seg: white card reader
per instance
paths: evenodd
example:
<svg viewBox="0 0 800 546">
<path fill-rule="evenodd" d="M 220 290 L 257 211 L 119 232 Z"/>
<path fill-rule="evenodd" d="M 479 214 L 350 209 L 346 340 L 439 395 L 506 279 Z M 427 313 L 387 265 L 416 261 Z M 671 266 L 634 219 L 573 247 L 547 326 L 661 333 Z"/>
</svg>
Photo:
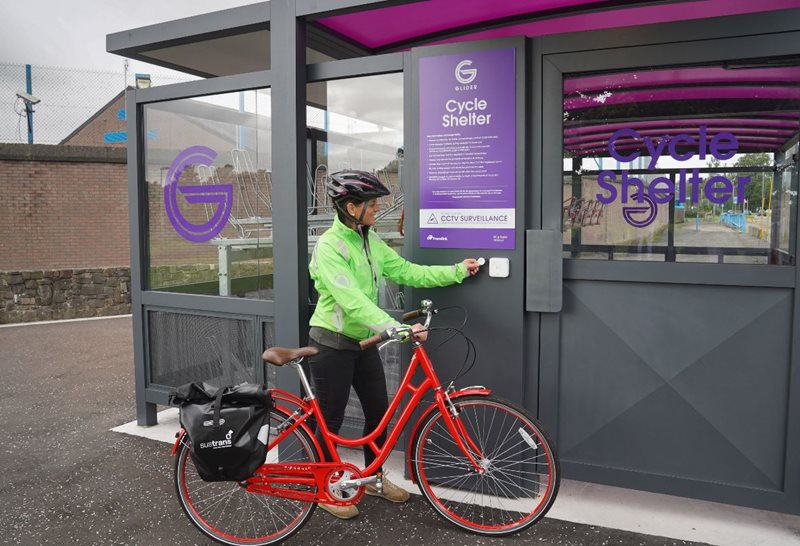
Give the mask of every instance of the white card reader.
<svg viewBox="0 0 800 546">
<path fill-rule="evenodd" d="M 510 272 L 509 258 L 497 257 L 493 257 L 489 259 L 489 276 L 492 277 L 504 278 L 509 276 Z"/>
</svg>

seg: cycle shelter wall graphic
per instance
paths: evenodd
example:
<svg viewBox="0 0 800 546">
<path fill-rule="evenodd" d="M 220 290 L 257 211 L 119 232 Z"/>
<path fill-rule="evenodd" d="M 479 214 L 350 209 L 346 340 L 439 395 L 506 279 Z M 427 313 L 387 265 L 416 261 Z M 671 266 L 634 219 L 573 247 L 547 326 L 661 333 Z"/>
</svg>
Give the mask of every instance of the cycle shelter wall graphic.
<svg viewBox="0 0 800 546">
<path fill-rule="evenodd" d="M 211 166 L 218 153 L 206 146 L 191 146 L 179 153 L 168 169 L 164 191 L 164 199 L 167 215 L 176 232 L 184 238 L 193 242 L 205 242 L 213 238 L 221 232 L 230 216 L 233 202 L 233 185 L 226 184 L 179 185 L 179 181 L 186 168 L 195 165 Z M 189 206 L 211 205 L 212 211 L 206 223 L 196 224 L 188 220 L 181 211 L 181 200 Z"/>
<path fill-rule="evenodd" d="M 424 57 L 419 60 L 420 148 L 420 247 L 439 248 L 515 249 L 515 164 L 516 146 L 515 51 L 512 47 L 441 56 Z"/>
</svg>

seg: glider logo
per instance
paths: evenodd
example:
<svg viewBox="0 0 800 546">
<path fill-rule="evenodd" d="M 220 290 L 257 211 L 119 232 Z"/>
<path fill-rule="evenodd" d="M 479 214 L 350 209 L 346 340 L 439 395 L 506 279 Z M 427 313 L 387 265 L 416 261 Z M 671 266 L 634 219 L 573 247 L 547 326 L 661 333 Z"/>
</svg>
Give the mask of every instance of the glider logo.
<svg viewBox="0 0 800 546">
<path fill-rule="evenodd" d="M 178 182 L 186 168 L 193 165 L 201 165 L 210 166 L 217 154 L 214 150 L 204 146 L 192 146 L 179 153 L 168 169 L 164 191 L 164 200 L 167 214 L 176 232 L 184 238 L 193 242 L 205 242 L 213 238 L 221 232 L 229 218 L 231 213 L 233 198 L 233 186 L 229 184 L 195 185 L 191 186 L 179 186 Z M 193 205 L 200 204 L 210 204 L 214 210 L 209 220 L 201 224 L 195 224 L 186 219 L 181 211 L 178 198 L 179 191 L 186 203 Z"/>
<path fill-rule="evenodd" d="M 648 226 L 655 220 L 658 212 L 657 204 L 651 199 L 649 195 L 645 194 L 640 197 L 638 192 L 631 196 L 631 199 L 636 200 L 637 205 L 623 206 L 622 211 L 623 216 L 627 223 L 634 227 L 641 228 Z"/>
<path fill-rule="evenodd" d="M 464 68 L 469 67 L 473 64 L 471 60 L 464 60 L 459 62 L 455 69 L 455 76 L 459 83 L 464 84 L 469 84 L 474 81 L 477 76 L 477 68 Z"/>
</svg>

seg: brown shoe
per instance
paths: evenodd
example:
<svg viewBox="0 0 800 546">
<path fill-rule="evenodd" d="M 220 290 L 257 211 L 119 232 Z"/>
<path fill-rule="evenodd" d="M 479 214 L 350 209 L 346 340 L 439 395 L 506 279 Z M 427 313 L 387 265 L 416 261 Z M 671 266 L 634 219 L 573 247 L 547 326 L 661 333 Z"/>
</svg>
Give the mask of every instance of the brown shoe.
<svg viewBox="0 0 800 546">
<path fill-rule="evenodd" d="M 365 493 L 368 495 L 380 497 L 395 503 L 402 503 L 407 501 L 410 497 L 410 493 L 391 482 L 384 476 L 382 480 L 382 492 L 379 493 L 377 486 L 374 484 L 369 484 L 365 486 Z"/>
<path fill-rule="evenodd" d="M 351 519 L 359 515 L 359 511 L 355 505 L 341 506 L 319 503 L 319 507 L 336 517 L 345 520 Z"/>
</svg>

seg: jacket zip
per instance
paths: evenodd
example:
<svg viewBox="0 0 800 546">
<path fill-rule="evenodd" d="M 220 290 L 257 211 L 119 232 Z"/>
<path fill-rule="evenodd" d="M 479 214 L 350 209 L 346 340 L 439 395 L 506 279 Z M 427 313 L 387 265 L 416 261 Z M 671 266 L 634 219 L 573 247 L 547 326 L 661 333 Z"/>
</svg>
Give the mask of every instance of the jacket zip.
<svg viewBox="0 0 800 546">
<path fill-rule="evenodd" d="M 370 267 L 373 284 L 373 296 L 377 297 L 377 274 L 372 263 L 370 250 L 368 240 L 368 231 L 365 231 L 363 238 L 363 245 L 368 263 Z"/>
</svg>

